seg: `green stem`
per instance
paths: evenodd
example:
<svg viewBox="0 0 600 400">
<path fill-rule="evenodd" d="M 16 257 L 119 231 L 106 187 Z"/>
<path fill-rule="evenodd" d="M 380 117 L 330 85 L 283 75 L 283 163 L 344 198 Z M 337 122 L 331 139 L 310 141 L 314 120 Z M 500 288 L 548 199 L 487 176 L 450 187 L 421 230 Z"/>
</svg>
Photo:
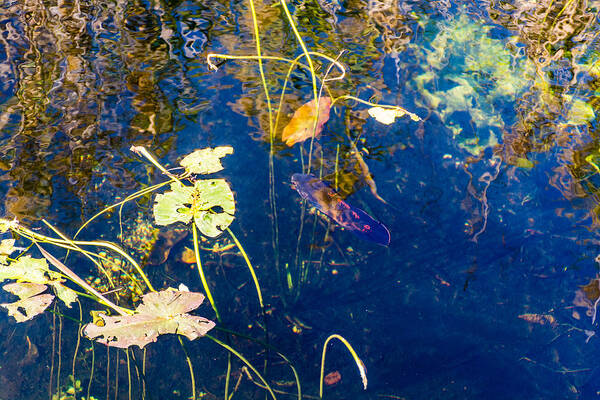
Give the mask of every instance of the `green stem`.
<svg viewBox="0 0 600 400">
<path fill-rule="evenodd" d="M 180 344 L 184 353 L 188 367 L 191 379 L 192 391 L 192 400 L 196 400 L 196 388 L 193 365 L 190 358 L 188 354 L 184 343 L 181 337 L 181 335 L 177 335 Z"/>
<path fill-rule="evenodd" d="M 350 353 L 356 364 L 359 370 L 364 389 L 366 390 L 367 386 L 366 368 L 365 368 L 364 364 L 348 341 L 340 335 L 336 334 L 331 334 L 326 340 L 323 346 L 321 365 L 320 379 L 319 390 L 319 398 L 322 399 L 323 395 L 323 388 L 324 372 L 326 352 L 329 341 L 333 339 L 337 339 L 341 341 L 346 347 Z"/>
<path fill-rule="evenodd" d="M 276 397 L 272 389 L 263 377 L 249 361 L 242 355 L 230 346 L 224 343 L 212 336 L 206 333 L 205 337 L 206 337 L 223 347 L 240 359 L 261 381 L 265 385 L 266 389 L 274 400 L 276 400 Z"/>
<path fill-rule="evenodd" d="M 230 228 L 226 228 L 227 231 L 234 241 L 236 245 L 240 251 L 244 259 L 251 274 L 256 290 L 259 301 L 260 307 L 264 314 L 264 306 L 262 294 L 260 286 L 254 269 L 244 249 L 239 241 Z"/>
<path fill-rule="evenodd" d="M 45 250 L 36 242 L 36 245 L 44 257 L 52 264 L 64 274 L 70 277 L 75 282 L 95 297 L 101 303 L 111 308 L 121 315 L 128 315 L 133 314 L 133 311 L 116 305 L 97 291 L 78 276 L 65 265 Z"/>
<path fill-rule="evenodd" d="M 215 313 L 217 321 L 221 324 L 221 318 L 217 308 L 204 273 L 202 266 L 199 252 L 198 237 L 198 232 L 195 223 L 192 223 L 193 240 L 194 244 L 194 250 L 198 271 L 200 278 L 202 284 L 207 297 Z"/>
<path fill-rule="evenodd" d="M 36 241 L 51 243 L 55 245 L 64 245 L 75 246 L 82 245 L 95 246 L 107 248 L 117 253 L 123 257 L 129 262 L 130 262 L 143 279 L 145 283 L 151 291 L 155 291 L 148 278 L 141 268 L 139 264 L 128 254 L 118 246 L 110 242 L 98 241 L 80 241 L 56 239 L 41 235 L 20 225 L 10 228 L 17 233 L 24 234 Z"/>
<path fill-rule="evenodd" d="M 141 146 L 131 146 L 130 150 L 134 152 L 139 155 L 143 156 L 147 159 L 161 171 L 166 175 L 172 179 L 178 182 L 183 186 L 185 186 L 178 177 L 170 172 L 156 160 L 156 159 L 145 147 Z"/>
</svg>

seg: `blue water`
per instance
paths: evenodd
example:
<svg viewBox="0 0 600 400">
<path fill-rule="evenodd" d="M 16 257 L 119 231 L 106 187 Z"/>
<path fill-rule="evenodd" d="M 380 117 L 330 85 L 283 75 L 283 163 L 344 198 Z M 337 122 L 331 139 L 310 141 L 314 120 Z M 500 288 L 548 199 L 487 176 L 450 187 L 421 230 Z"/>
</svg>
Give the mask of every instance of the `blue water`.
<svg viewBox="0 0 600 400">
<path fill-rule="evenodd" d="M 291 186 L 290 175 L 307 171 L 309 142 L 289 148 L 276 138 L 271 172 L 269 168 L 268 113 L 256 63 L 228 61 L 212 72 L 205 62 L 207 53 L 251 54 L 255 53 L 247 2 L 135 1 L 32 3 L 5 1 L 0 9 L 0 180 L 1 212 L 39 230 L 44 217 L 71 236 L 88 217 L 145 185 L 162 181 L 162 176 L 129 151 L 130 145 L 144 145 L 170 168 L 194 149 L 226 145 L 234 147 L 217 176 L 228 180 L 236 196 L 236 218 L 231 227 L 244 246 L 258 274 L 268 312 L 269 342 L 296 365 L 305 394 L 317 396 L 322 345 L 329 334 L 338 333 L 351 342 L 367 368 L 368 388 L 364 391 L 354 362 L 339 342 L 330 343 L 325 371 L 340 371 L 342 381 L 325 389 L 325 399 L 591 399 L 599 396 L 597 320 L 592 324 L 592 310 L 574 302 L 578 290 L 598 275 L 598 173 L 586 158 L 598 156 L 597 6 L 558 2 L 552 4 L 431 2 L 315 2 L 290 4 L 308 46 L 335 58 L 340 51 L 349 76 L 344 83 L 329 83 L 335 91 L 405 108 L 423 118 L 419 123 L 404 117 L 387 126 L 367 117 L 366 107 L 349 102 L 336 105 L 313 151 L 312 172 L 332 179 L 337 155 L 343 182 L 352 182 L 346 201 L 385 223 L 392 235 L 388 248 L 361 240 L 310 209 Z M 62 322 L 62 356 L 56 356 L 58 321 L 50 312 L 18 325 L 2 311 L 0 315 L 0 399 L 37 399 L 67 388 L 78 325 L 67 318 Z M 221 326 L 263 341 L 264 323 L 245 263 L 239 255 L 204 253 L 207 275 L 223 318 Z M 192 392 L 183 350 L 173 336 L 148 346 L 147 399 L 188 398 Z M 222 397 L 228 353 L 206 339 L 185 343 L 195 368 L 197 390 L 210 398 Z M 264 53 L 292 58 L 302 53 L 277 5 L 258 4 Z M 91 394 L 97 398 L 128 398 L 127 367 L 98 343 Z M 173 247 L 166 264 L 144 267 L 157 288 L 185 284 L 192 290 L 203 291 L 196 271 L 179 260 L 184 247 L 192 247 L 190 235 Z M 283 121 L 311 98 L 310 75 L 296 71 L 292 76 Z M 273 382 L 293 380 L 288 368 L 270 351 L 267 377 L 276 389 L 295 393 L 295 388 Z M 262 371 L 265 349 L 250 340 L 232 336 L 231 343 Z M 350 139 L 354 139 L 386 204 L 373 196 L 351 154 Z M 83 238 L 117 240 L 118 221 L 116 216 L 90 226 Z M 91 368 L 90 341 L 83 339 L 74 371 L 87 390 Z M 276 104 L 286 71 L 285 64 L 265 63 L 272 100 Z M 125 207 L 123 217 L 129 224 L 138 214 L 151 218 L 151 197 Z M 265 393 L 243 376 L 235 398 L 263 398 Z M 302 261 L 307 267 L 304 282 L 289 291 L 284 271 L 287 263 L 295 286 Z M 526 314 L 551 316 L 555 322 L 542 324 L 524 320 Z M 141 381 L 133 373 L 133 398 L 141 398 Z M 244 364 L 235 361 L 231 386 L 235 385 Z M 93 270 L 82 261 L 72 268 L 84 276 Z M 83 322 L 89 322 L 93 304 L 84 303 Z M 214 313 L 207 303 L 198 312 L 214 320 Z M 65 315 L 79 319 L 77 309 L 63 309 Z M 274 251 L 274 221 L 279 233 Z"/>
</svg>

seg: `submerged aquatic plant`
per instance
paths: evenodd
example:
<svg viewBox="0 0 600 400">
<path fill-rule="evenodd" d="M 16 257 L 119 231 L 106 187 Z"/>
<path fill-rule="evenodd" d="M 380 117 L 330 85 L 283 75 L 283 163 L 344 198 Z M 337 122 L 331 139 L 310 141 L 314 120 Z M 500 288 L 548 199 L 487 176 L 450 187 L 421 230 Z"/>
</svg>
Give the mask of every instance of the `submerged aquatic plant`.
<svg viewBox="0 0 600 400">
<path fill-rule="evenodd" d="M 504 127 L 514 121 L 506 121 L 497 104 L 515 101 L 535 80 L 535 70 L 533 64 L 515 49 L 516 37 L 494 38 L 491 33 L 492 26 L 476 20 L 463 11 L 458 17 L 436 23 L 423 17 L 424 21 L 432 35 L 428 37 L 429 47 L 412 45 L 416 58 L 421 61 L 422 69 L 409 83 L 422 97 L 422 105 L 437 114 L 451 132 L 459 147 L 477 157 L 487 148 L 492 148 L 500 142 Z M 465 120 L 461 113 L 466 113 L 469 119 Z"/>
</svg>

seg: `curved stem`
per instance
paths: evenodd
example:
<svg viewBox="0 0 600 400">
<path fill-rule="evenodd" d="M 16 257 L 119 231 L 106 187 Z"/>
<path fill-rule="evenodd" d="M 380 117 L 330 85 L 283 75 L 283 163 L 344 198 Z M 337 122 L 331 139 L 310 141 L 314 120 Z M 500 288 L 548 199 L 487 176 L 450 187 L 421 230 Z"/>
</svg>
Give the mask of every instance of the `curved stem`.
<svg viewBox="0 0 600 400">
<path fill-rule="evenodd" d="M 141 146 L 130 146 L 130 150 L 139 155 L 143 156 L 154 165 L 161 171 L 166 175 L 172 179 L 177 181 L 183 186 L 184 186 L 178 177 L 170 172 L 156 160 L 156 159 L 145 147 Z"/>
<path fill-rule="evenodd" d="M 340 335 L 336 334 L 331 334 L 326 340 L 323 346 L 322 358 L 321 363 L 320 381 L 319 388 L 319 398 L 322 399 L 323 395 L 323 383 L 324 375 L 325 359 L 328 342 L 333 339 L 337 339 L 341 341 L 346 347 L 349 351 L 355 362 L 359 370 L 363 385 L 363 386 L 366 391 L 367 385 L 366 369 L 364 364 L 348 341 Z"/>
<path fill-rule="evenodd" d="M 357 97 L 350 95 L 344 95 L 337 97 L 332 100 L 331 107 L 333 107 L 336 102 L 346 100 L 350 100 L 358 102 L 371 107 L 378 107 L 382 108 L 387 109 L 397 110 L 407 115 L 414 121 L 420 121 L 421 119 L 419 116 L 399 106 L 380 104 L 374 103 L 369 101 L 363 100 Z"/>
</svg>

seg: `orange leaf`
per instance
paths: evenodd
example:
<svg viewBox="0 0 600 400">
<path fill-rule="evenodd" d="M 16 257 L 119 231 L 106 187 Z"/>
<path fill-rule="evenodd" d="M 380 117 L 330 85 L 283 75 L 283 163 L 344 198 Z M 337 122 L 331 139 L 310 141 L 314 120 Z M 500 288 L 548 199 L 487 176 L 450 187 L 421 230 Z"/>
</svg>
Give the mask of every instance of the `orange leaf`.
<svg viewBox="0 0 600 400">
<path fill-rule="evenodd" d="M 282 135 L 282 140 L 289 146 L 293 146 L 295 143 L 302 142 L 312 137 L 314 123 L 317 116 L 315 113 L 315 101 L 313 100 L 298 108 L 290 121 L 283 130 Z M 328 121 L 330 112 L 331 102 L 331 98 L 327 97 L 321 97 L 319 102 L 317 123 L 313 134 L 316 138 L 321 132 L 325 123 Z"/>
</svg>

